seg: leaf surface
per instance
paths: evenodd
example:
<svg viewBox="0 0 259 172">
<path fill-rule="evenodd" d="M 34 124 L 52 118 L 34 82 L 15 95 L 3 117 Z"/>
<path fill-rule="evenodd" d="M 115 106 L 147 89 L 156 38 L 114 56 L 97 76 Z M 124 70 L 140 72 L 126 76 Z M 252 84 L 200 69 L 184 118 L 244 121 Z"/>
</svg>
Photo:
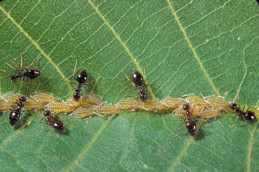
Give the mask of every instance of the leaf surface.
<svg viewBox="0 0 259 172">
<path fill-rule="evenodd" d="M 89 81 L 95 79 L 96 81 L 88 86 L 108 103 L 115 104 L 134 88 L 122 73 L 125 72 L 129 77 L 133 68 L 143 72 L 147 82 L 161 85 L 151 85 L 148 89 L 150 98 L 162 99 L 166 97 L 178 97 L 192 93 L 205 96 L 227 94 L 226 99 L 232 101 L 238 98 L 237 103 L 251 105 L 258 108 L 259 83 L 258 32 L 258 4 L 255 0 L 239 1 L 164 1 L 151 0 L 147 1 L 35 1 L 30 0 L 14 1 L 4 1 L 0 3 L 0 69 L 6 70 L 6 73 L 0 71 L 0 90 L 2 94 L 12 91 L 27 96 L 36 91 L 50 92 L 61 100 L 65 100 L 72 95 L 71 91 L 76 85 L 67 81 L 72 79 L 76 58 L 78 59 L 77 70 L 87 68 L 90 75 Z M 211 122 L 203 121 L 195 139 L 191 138 L 183 126 L 175 139 L 173 137 L 178 131 L 181 121 L 173 114 L 124 113 L 115 117 L 105 117 L 97 116 L 91 119 L 81 120 L 65 115 L 61 115 L 70 131 L 68 135 L 61 135 L 60 139 L 46 124 L 42 129 L 42 124 L 38 123 L 41 111 L 32 111 L 26 121 L 32 121 L 28 127 L 26 123 L 20 127 L 11 128 L 3 111 L 0 120 L 5 122 L 0 126 L 1 133 L 0 144 L 0 153 L 1 170 L 7 171 L 153 171 L 259 171 L 259 135 L 257 124 L 246 123 L 239 119 L 232 128 L 236 115 L 225 115 Z M 30 66 L 42 70 L 42 76 L 32 81 L 11 83 L 7 76 L 13 72 L 6 64 L 15 59 L 19 66 L 21 53 L 24 59 L 24 67 L 41 56 L 40 60 Z M 137 91 L 130 93 L 132 97 L 137 97 Z"/>
</svg>

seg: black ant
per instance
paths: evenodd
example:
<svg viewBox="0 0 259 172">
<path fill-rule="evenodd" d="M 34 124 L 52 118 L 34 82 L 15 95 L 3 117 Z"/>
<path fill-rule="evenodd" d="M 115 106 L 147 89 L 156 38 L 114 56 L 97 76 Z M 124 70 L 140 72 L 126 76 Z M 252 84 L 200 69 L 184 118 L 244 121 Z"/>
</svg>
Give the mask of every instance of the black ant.
<svg viewBox="0 0 259 172">
<path fill-rule="evenodd" d="M 73 97 L 75 101 L 79 101 L 80 97 L 81 97 L 80 92 L 82 91 L 81 89 L 82 85 L 86 82 L 88 75 L 87 71 L 88 70 L 84 69 L 82 70 L 78 73 L 77 78 L 74 78 L 78 83 L 77 87 L 73 89 L 76 91 L 74 92 Z"/>
<path fill-rule="evenodd" d="M 143 87 L 147 87 L 147 86 L 144 82 L 143 75 L 142 77 L 141 73 L 136 70 L 133 70 L 132 75 L 133 84 L 131 81 L 127 76 L 128 75 L 124 74 L 128 80 L 132 83 L 133 87 L 134 85 L 135 87 L 140 89 L 140 92 L 138 93 L 139 97 L 142 102 L 146 102 L 147 98 L 147 96 L 146 91 L 148 91 L 143 88 Z M 134 88 L 133 90 L 135 90 Z"/>
<path fill-rule="evenodd" d="M 44 113 L 44 116 L 40 121 L 43 119 L 45 119 L 45 123 L 44 122 L 43 127 L 46 123 L 52 127 L 57 131 L 63 133 L 65 132 L 65 128 L 61 120 L 58 119 L 56 115 L 55 117 L 52 116 L 50 111 L 48 110 L 47 109 Z"/>
<path fill-rule="evenodd" d="M 195 121 L 192 120 L 191 115 L 192 113 L 189 111 L 191 107 L 189 106 L 191 105 L 185 104 L 183 106 L 183 110 L 184 110 L 187 112 L 185 113 L 187 117 L 187 122 L 185 122 L 186 124 L 186 128 L 190 135 L 194 137 L 196 133 L 196 129 L 197 129 Z"/>
<path fill-rule="evenodd" d="M 22 97 L 20 97 L 17 103 L 17 107 L 16 109 L 11 111 L 9 117 L 10 124 L 11 126 L 15 125 L 18 121 L 21 115 L 21 110 L 24 106 L 24 101 L 25 103 L 26 99 L 23 95 Z"/>
<path fill-rule="evenodd" d="M 244 107 L 241 111 L 240 105 L 238 108 L 236 103 L 232 103 L 229 105 L 230 109 L 235 110 L 236 114 L 241 117 L 245 120 L 247 120 L 251 122 L 257 122 L 257 119 L 254 113 L 255 112 L 249 111 L 249 107 L 246 112 L 244 112 L 245 106 Z"/>
<path fill-rule="evenodd" d="M 191 116 L 192 114 L 192 112 L 190 112 L 190 108 L 191 108 L 189 104 L 184 104 L 182 108 L 183 108 L 184 111 L 186 111 L 185 114 L 187 117 L 187 123 L 185 120 L 186 126 L 186 128 L 189 134 L 194 137 L 195 136 L 197 127 L 195 121 L 193 121 Z M 182 125 L 182 122 L 180 126 L 180 127 L 177 133 L 174 137 L 175 138 L 177 136 L 180 129 Z"/>
<path fill-rule="evenodd" d="M 20 79 L 26 77 L 29 79 L 34 79 L 38 77 L 41 73 L 39 70 L 31 69 L 28 70 L 28 69 L 30 66 L 41 58 L 41 56 L 35 61 L 33 62 L 24 69 L 23 66 L 23 59 L 21 55 L 21 69 L 19 70 L 16 69 L 9 64 L 7 62 L 6 65 L 7 65 L 11 68 L 16 71 L 18 71 L 18 73 L 16 74 L 11 74 L 9 77 L 11 81 L 17 81 L 15 80 Z"/>
<path fill-rule="evenodd" d="M 76 90 L 75 91 L 73 94 L 73 98 L 75 101 L 79 101 L 79 100 L 81 97 L 80 92 L 82 91 L 81 89 L 82 85 L 84 85 L 88 77 L 88 73 L 86 69 L 81 70 L 78 74 L 77 77 L 75 77 L 75 73 L 77 64 L 77 59 L 76 57 L 76 61 L 73 73 L 73 77 L 78 83 L 77 87 L 72 90 Z M 74 82 L 70 81 L 68 81 L 72 83 Z"/>
</svg>

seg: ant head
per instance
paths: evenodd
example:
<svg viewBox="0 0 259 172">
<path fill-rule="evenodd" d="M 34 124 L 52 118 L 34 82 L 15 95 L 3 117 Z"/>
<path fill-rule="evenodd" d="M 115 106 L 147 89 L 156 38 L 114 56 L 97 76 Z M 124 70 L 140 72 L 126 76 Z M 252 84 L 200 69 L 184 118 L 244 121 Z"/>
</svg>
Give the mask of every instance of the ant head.
<svg viewBox="0 0 259 172">
<path fill-rule="evenodd" d="M 51 112 L 48 110 L 47 109 L 44 113 L 44 115 L 45 117 L 50 116 Z"/>
<path fill-rule="evenodd" d="M 79 92 L 75 91 L 75 94 L 74 92 L 73 97 L 75 101 L 79 101 L 80 97 L 81 97 Z"/>
<path fill-rule="evenodd" d="M 133 70 L 132 75 L 133 82 L 137 85 L 135 86 L 142 86 L 143 84 L 143 77 L 140 72 L 136 71 L 138 70 Z"/>
<path fill-rule="evenodd" d="M 26 101 L 26 97 L 23 96 L 19 98 L 20 103 L 21 102 L 25 102 Z"/>
<path fill-rule="evenodd" d="M 257 122 L 257 119 L 254 113 L 255 112 L 250 111 L 246 111 L 245 114 L 245 119 L 251 122 Z"/>
<path fill-rule="evenodd" d="M 34 79 L 38 77 L 41 73 L 39 70 L 29 70 L 24 74 L 31 79 Z"/>
<path fill-rule="evenodd" d="M 11 74 L 9 77 L 11 81 L 16 81 L 17 79 L 17 78 L 16 74 Z"/>
<path fill-rule="evenodd" d="M 143 90 L 141 90 L 139 94 L 140 99 L 143 103 L 144 102 L 147 100 L 147 95 L 145 91 Z"/>
<path fill-rule="evenodd" d="M 23 106 L 23 102 L 19 102 L 18 101 L 17 106 L 19 106 L 19 108 L 22 108 Z"/>
<path fill-rule="evenodd" d="M 56 120 L 53 124 L 53 126 L 57 131 L 62 132 L 65 130 L 63 123 L 59 120 Z"/>
<path fill-rule="evenodd" d="M 77 78 L 76 80 L 80 83 L 82 84 L 82 83 L 86 82 L 88 75 L 87 71 L 88 70 L 84 69 L 78 73 Z"/>
<path fill-rule="evenodd" d="M 191 108 L 189 104 L 184 104 L 183 106 L 183 110 L 187 111 L 188 110 Z"/>
<path fill-rule="evenodd" d="M 229 106 L 230 109 L 235 110 L 238 108 L 236 103 L 231 103 Z"/>
<path fill-rule="evenodd" d="M 186 128 L 190 135 L 194 137 L 196 133 L 196 127 L 197 129 L 196 124 L 195 122 L 186 122 Z"/>
</svg>

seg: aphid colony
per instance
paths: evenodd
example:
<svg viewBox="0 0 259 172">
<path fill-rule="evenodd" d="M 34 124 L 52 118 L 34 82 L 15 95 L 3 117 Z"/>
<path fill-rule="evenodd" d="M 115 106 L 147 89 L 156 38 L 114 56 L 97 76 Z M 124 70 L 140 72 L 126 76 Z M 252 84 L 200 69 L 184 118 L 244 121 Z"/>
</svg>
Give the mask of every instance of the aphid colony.
<svg viewBox="0 0 259 172">
<path fill-rule="evenodd" d="M 149 100 L 145 89 L 144 88 L 151 84 L 145 84 L 143 77 L 137 70 L 133 70 L 132 77 L 133 82 L 130 81 L 135 88 L 140 90 L 138 94 L 138 98 L 121 99 L 116 105 L 108 105 L 98 96 L 92 93 L 84 95 L 82 93 L 82 86 L 86 83 L 88 75 L 87 70 L 83 68 L 74 79 L 77 81 L 77 86 L 74 90 L 73 96 L 64 102 L 60 101 L 51 94 L 42 92 L 37 92 L 27 97 L 12 93 L 7 93 L 0 97 L 0 111 L 6 111 L 5 116 L 10 110 L 9 117 L 9 122 L 11 126 L 15 125 L 20 119 L 22 112 L 24 112 L 36 109 L 44 109 L 43 118 L 45 122 L 43 125 L 47 124 L 57 131 L 60 132 L 64 132 L 65 128 L 60 118 L 57 114 L 68 113 L 73 113 L 76 117 L 85 118 L 98 114 L 103 115 L 116 115 L 126 111 L 126 112 L 135 111 L 142 111 L 165 114 L 166 113 L 174 113 L 180 117 L 185 121 L 187 131 L 191 136 L 195 136 L 197 128 L 196 124 L 196 120 L 201 119 L 205 119 L 205 120 L 218 117 L 225 113 L 229 112 L 236 113 L 239 117 L 245 121 L 254 122 L 258 122 L 254 112 L 247 110 L 242 109 L 235 103 L 230 103 L 221 97 L 201 97 L 194 95 L 188 95 L 183 98 L 174 98 L 168 97 L 162 100 Z M 37 70 L 28 70 L 29 65 L 24 71 L 22 63 L 21 65 L 21 70 L 17 70 L 8 64 L 14 70 L 18 71 L 18 74 L 11 74 L 9 77 L 11 81 L 15 81 L 19 78 L 27 77 L 29 79 L 33 79 L 39 76 L 41 72 Z M 130 79 L 125 75 L 129 81 Z"/>
</svg>

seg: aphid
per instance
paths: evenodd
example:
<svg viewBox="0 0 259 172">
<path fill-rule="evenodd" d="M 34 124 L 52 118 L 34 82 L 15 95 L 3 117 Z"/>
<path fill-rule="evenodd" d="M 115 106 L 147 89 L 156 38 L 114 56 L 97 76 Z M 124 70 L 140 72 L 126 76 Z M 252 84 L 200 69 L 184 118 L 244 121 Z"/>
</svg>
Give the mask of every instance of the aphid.
<svg viewBox="0 0 259 172">
<path fill-rule="evenodd" d="M 52 102 L 47 105 L 46 106 L 47 110 L 48 110 L 54 113 L 69 113 L 73 111 L 74 111 L 75 107 L 75 106 L 69 104 L 64 102 Z"/>
<path fill-rule="evenodd" d="M 202 98 L 195 95 L 188 95 L 185 99 L 188 103 L 193 105 L 194 106 L 200 106 L 206 108 L 210 108 L 211 106 L 206 100 Z"/>
<path fill-rule="evenodd" d="M 257 122 L 257 119 L 254 113 L 255 112 L 249 111 L 249 107 L 246 112 L 244 112 L 245 106 L 244 107 L 241 111 L 240 105 L 238 108 L 236 103 L 231 103 L 230 106 L 231 109 L 236 111 L 234 112 L 239 116 L 243 118 L 245 120 L 252 122 Z"/>
<path fill-rule="evenodd" d="M 51 94 L 49 93 L 39 92 L 37 92 L 32 95 L 31 96 L 32 98 L 36 100 L 42 104 L 46 105 L 52 102 L 58 102 L 59 100 Z"/>
<path fill-rule="evenodd" d="M 198 114 L 198 117 L 203 119 L 207 119 L 216 118 L 221 115 L 222 115 L 222 113 L 220 109 L 208 108 L 210 109 L 205 109 L 201 112 Z"/>
<path fill-rule="evenodd" d="M 82 98 L 86 100 L 86 102 L 87 100 L 89 104 L 95 105 L 99 105 L 104 103 L 104 101 L 98 96 L 96 94 L 90 93 L 91 94 L 84 95 Z"/>
<path fill-rule="evenodd" d="M 20 95 L 12 93 L 14 92 L 10 92 L 5 94 L 2 96 L 7 102 L 9 102 L 10 105 L 14 105 L 18 102 L 16 101 L 22 96 Z"/>
<path fill-rule="evenodd" d="M 0 111 L 11 110 L 13 105 L 6 101 L 2 101 L 1 103 L 0 101 Z"/>
<path fill-rule="evenodd" d="M 52 116 L 50 111 L 46 110 L 44 113 L 44 117 L 40 120 L 45 119 L 45 122 L 43 125 L 43 127 L 45 123 L 47 123 L 47 124 L 52 127 L 57 131 L 63 133 L 65 132 L 65 128 L 61 120 L 58 119 L 58 116 L 52 117 L 54 116 Z"/>
<path fill-rule="evenodd" d="M 194 137 L 196 133 L 196 129 L 197 129 L 195 121 L 192 120 L 192 112 L 190 112 L 190 107 L 191 109 L 190 105 L 186 104 L 184 105 L 183 106 L 183 110 L 187 111 L 186 112 L 185 114 L 187 118 L 187 123 L 185 120 L 186 126 L 186 128 L 190 135 Z"/>
<path fill-rule="evenodd" d="M 140 102 L 135 99 L 123 99 L 119 101 L 117 105 L 118 106 L 122 109 L 134 111 L 134 110 L 138 110 L 141 106 L 141 102 Z"/>
<path fill-rule="evenodd" d="M 127 76 L 128 75 L 124 74 L 126 77 L 132 84 L 134 86 L 137 88 L 139 88 L 140 92 L 138 94 L 139 97 L 142 102 L 145 102 L 147 100 L 147 96 L 146 91 L 148 91 L 143 88 L 148 86 L 144 83 L 143 75 L 142 77 L 141 73 L 136 70 L 133 70 L 132 75 L 133 84 L 131 81 Z M 133 90 L 135 90 L 134 88 Z"/>
<path fill-rule="evenodd" d="M 23 59 L 21 54 L 21 69 L 19 70 L 16 69 L 7 63 L 6 64 L 11 68 L 16 71 L 18 71 L 18 73 L 16 74 L 11 74 L 9 77 L 11 81 L 17 81 L 15 80 L 20 79 L 26 77 L 28 78 L 26 79 L 34 79 L 38 77 L 41 73 L 39 70 L 33 69 L 28 70 L 28 69 L 30 66 L 41 58 L 41 56 L 29 65 L 24 69 L 23 66 Z"/>
<path fill-rule="evenodd" d="M 184 101 L 184 100 L 176 98 L 174 98 L 168 97 L 164 99 L 160 102 L 162 103 L 168 107 L 169 108 L 173 110 L 176 109 L 180 108 L 185 104 L 187 103 Z"/>
<path fill-rule="evenodd" d="M 107 105 L 103 104 L 105 105 L 100 105 L 93 109 L 93 111 L 95 114 L 108 115 L 115 115 L 120 113 L 121 112 L 120 107 L 116 106 Z"/>
<path fill-rule="evenodd" d="M 0 102 L 4 102 L 6 100 L 0 96 Z"/>
<path fill-rule="evenodd" d="M 45 103 L 34 100 L 27 100 L 24 104 L 24 108 L 29 110 L 40 109 L 44 109 Z"/>
<path fill-rule="evenodd" d="M 72 113 L 76 114 L 74 115 L 80 118 L 85 118 L 95 115 L 94 111 L 93 113 L 93 108 L 83 108 L 81 107 L 77 109 Z"/>
<path fill-rule="evenodd" d="M 222 97 L 208 97 L 210 98 L 206 98 L 206 99 L 209 103 L 214 109 L 219 109 L 224 112 L 228 112 L 230 108 L 230 103 L 227 101 Z"/>
<path fill-rule="evenodd" d="M 26 100 L 26 99 L 23 95 L 22 98 L 21 96 L 17 102 L 17 107 L 16 109 L 11 111 L 9 117 L 10 124 L 11 126 L 15 125 L 18 121 L 20 117 L 21 113 L 21 109 L 24 107 L 24 103 Z"/>
<path fill-rule="evenodd" d="M 159 101 L 157 100 L 147 100 L 143 103 L 141 103 L 141 107 L 139 107 L 147 111 L 151 112 L 155 112 L 165 110 L 169 109 L 168 108 L 168 107 Z"/>
<path fill-rule="evenodd" d="M 70 97 L 70 98 L 66 100 L 66 104 L 67 103 L 71 105 L 75 106 L 75 108 L 80 107 L 90 107 L 93 105 L 91 104 L 90 104 L 88 100 L 83 97 L 81 98 L 77 101 L 74 101 L 76 100 L 72 97 Z"/>
</svg>

